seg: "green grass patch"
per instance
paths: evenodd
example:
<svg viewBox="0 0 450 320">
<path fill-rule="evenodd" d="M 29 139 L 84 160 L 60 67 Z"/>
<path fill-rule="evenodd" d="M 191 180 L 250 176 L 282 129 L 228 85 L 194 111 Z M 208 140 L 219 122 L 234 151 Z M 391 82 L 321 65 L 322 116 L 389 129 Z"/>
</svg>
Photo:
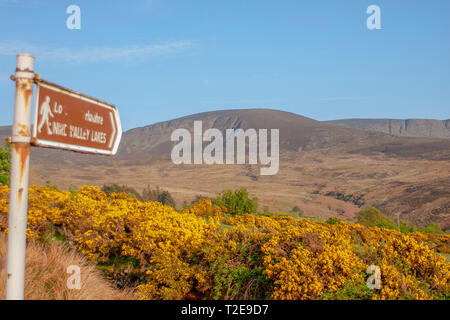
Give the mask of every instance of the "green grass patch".
<svg viewBox="0 0 450 320">
<path fill-rule="evenodd" d="M 333 292 L 327 292 L 321 295 L 321 300 L 371 300 L 375 292 L 376 291 L 368 288 L 366 282 L 362 281 L 353 282 L 349 280 L 344 286 Z"/>
</svg>

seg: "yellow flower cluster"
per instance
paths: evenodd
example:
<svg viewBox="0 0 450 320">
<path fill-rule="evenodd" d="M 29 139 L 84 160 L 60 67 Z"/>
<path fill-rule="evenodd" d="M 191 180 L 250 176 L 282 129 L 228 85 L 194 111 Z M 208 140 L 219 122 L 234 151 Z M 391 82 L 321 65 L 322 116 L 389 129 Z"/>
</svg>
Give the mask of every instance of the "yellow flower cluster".
<svg viewBox="0 0 450 320">
<path fill-rule="evenodd" d="M 226 210 L 224 207 L 213 205 L 211 200 L 207 199 L 200 199 L 197 203 L 193 204 L 190 208 L 184 208 L 181 212 L 181 214 L 190 213 L 201 217 L 210 218 L 220 222 L 220 221 L 224 219 Z"/>
<path fill-rule="evenodd" d="M 433 248 L 440 252 L 450 254 L 450 237 L 446 234 L 424 234 L 419 232 L 415 232 L 410 235 L 412 236 L 418 240 L 424 242 L 431 244 L 432 248 Z"/>
<path fill-rule="evenodd" d="M 345 284 L 364 282 L 368 276 L 365 271 L 369 265 L 378 265 L 381 270 L 381 289 L 374 292 L 372 299 L 396 299 L 400 298 L 421 299 L 432 299 L 437 291 L 441 297 L 450 294 L 450 267 L 443 256 L 437 255 L 425 242 L 418 240 L 419 235 L 427 240 L 438 239 L 438 246 L 444 246 L 450 238 L 449 234 L 433 237 L 416 233 L 411 236 L 396 231 L 378 228 L 368 228 L 360 225 L 342 224 L 331 225 L 286 217 L 271 218 L 247 215 L 225 219 L 226 223 L 257 232 L 267 233 L 271 237 L 262 246 L 264 273 L 268 278 L 273 280 L 274 287 L 272 299 L 315 299 L 327 292 L 335 292 Z"/>
<path fill-rule="evenodd" d="M 263 247 L 263 252 L 267 254 L 264 260 L 265 274 L 274 280 L 276 287 L 272 297 L 276 299 L 306 299 L 317 298 L 324 291 L 334 291 L 346 283 L 347 279 L 353 281 L 358 279 L 362 280 L 359 272 L 366 267 L 361 260 L 353 251 L 350 235 L 337 231 L 325 230 L 317 232 L 312 228 L 306 228 L 289 228 L 285 231 L 279 232 L 270 239 Z"/>
<path fill-rule="evenodd" d="M 396 231 L 345 223 L 333 225 L 283 216 L 270 217 L 250 215 L 228 216 L 224 208 L 212 204 L 210 200 L 203 199 L 180 212 L 158 202 L 141 202 L 123 193 L 112 193 L 109 197 L 97 187 L 84 186 L 77 192 L 58 191 L 49 187 L 33 187 L 29 189 L 28 237 L 39 237 L 52 228 L 57 230 L 76 245 L 80 251 L 94 261 L 107 262 L 116 257 L 131 258 L 138 262 L 137 270 L 145 279 L 136 289 L 142 299 L 175 299 L 198 298 L 233 299 L 260 298 L 285 299 L 321 299 L 328 295 L 344 294 L 346 298 L 358 298 L 358 292 L 369 276 L 366 272 L 368 265 L 378 265 L 381 270 L 381 289 L 370 291 L 369 299 L 421 299 L 448 298 L 450 294 L 450 266 L 442 256 L 436 254 L 433 248 L 439 247 L 441 252 L 448 250 L 449 235 L 430 236 L 417 233 L 406 235 Z M 0 187 L 0 232 L 7 232 L 8 187 Z M 367 298 L 367 289 L 359 296 Z M 343 289 L 353 288 L 347 292 Z"/>
<path fill-rule="evenodd" d="M 396 231 L 376 228 L 365 228 L 361 226 L 353 228 L 357 229 L 358 236 L 361 237 L 366 253 L 369 253 L 368 258 L 381 268 L 382 280 L 382 291 L 373 298 L 378 299 L 396 299 L 401 297 L 415 299 L 431 299 L 434 297 L 430 293 L 433 288 L 438 288 L 442 294 L 449 294 L 450 290 L 449 282 L 450 278 L 450 266 L 444 257 L 436 254 L 429 246 L 415 237 L 401 233 Z"/>
</svg>

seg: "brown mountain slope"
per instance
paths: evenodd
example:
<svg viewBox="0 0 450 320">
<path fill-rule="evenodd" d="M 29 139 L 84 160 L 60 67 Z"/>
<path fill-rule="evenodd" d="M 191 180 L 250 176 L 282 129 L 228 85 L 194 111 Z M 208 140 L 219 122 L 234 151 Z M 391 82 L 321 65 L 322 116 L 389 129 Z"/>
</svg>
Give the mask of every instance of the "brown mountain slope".
<svg viewBox="0 0 450 320">
<path fill-rule="evenodd" d="M 357 130 L 311 119 L 293 113 L 267 109 L 242 109 L 205 112 L 133 129 L 124 132 L 118 153 L 113 159 L 107 157 L 78 154 L 57 150 L 33 148 L 32 154 L 38 162 L 42 160 L 65 164 L 71 163 L 75 165 L 91 163 L 117 162 L 119 160 L 132 160 L 137 161 L 153 159 L 168 159 L 174 143 L 170 141 L 171 133 L 178 128 L 187 128 L 192 134 L 194 121 L 203 120 L 203 131 L 212 128 L 217 128 L 224 133 L 226 129 L 280 129 L 280 151 L 307 151 L 321 149 L 325 149 L 329 152 L 348 152 L 362 154 L 384 153 L 389 155 L 413 158 L 422 158 L 444 160 L 450 159 L 450 141 L 443 139 L 409 138 L 402 138 L 379 132 Z M 4 138 L 10 134 L 10 127 L 4 125 L 0 130 L 0 138 L 3 142 Z"/>
<path fill-rule="evenodd" d="M 203 131 L 209 128 L 216 128 L 220 130 L 241 128 L 245 130 L 250 128 L 261 129 L 280 129 L 280 151 L 305 151 L 325 148 L 335 152 L 345 152 L 362 153 L 383 152 L 393 155 L 424 158 L 433 158 L 450 159 L 450 142 L 445 140 L 413 139 L 400 138 L 382 133 L 356 130 L 321 122 L 292 113 L 281 111 L 265 109 L 244 109 L 242 110 L 230 110 L 207 112 L 193 115 L 130 130 L 125 133 L 119 149 L 119 159 L 126 159 L 138 158 L 163 154 L 169 155 L 173 144 L 170 140 L 171 132 L 178 128 L 186 128 L 192 133 L 194 120 L 203 120 Z"/>
<path fill-rule="evenodd" d="M 409 119 L 405 120 L 395 119 L 344 119 L 340 120 L 325 121 L 328 123 L 345 127 L 362 130 L 381 132 L 398 136 L 411 137 L 420 137 L 441 138 L 450 139 L 450 119 L 444 120 L 420 119 Z"/>
</svg>

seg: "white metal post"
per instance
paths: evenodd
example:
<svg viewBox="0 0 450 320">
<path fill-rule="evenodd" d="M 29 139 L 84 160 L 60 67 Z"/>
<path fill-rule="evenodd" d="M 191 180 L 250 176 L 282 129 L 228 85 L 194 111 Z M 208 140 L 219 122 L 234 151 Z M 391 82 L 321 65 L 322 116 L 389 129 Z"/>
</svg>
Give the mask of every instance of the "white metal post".
<svg viewBox="0 0 450 320">
<path fill-rule="evenodd" d="M 15 98 L 14 121 L 11 140 L 11 161 L 10 184 L 8 232 L 7 263 L 6 290 L 6 300 L 24 300 L 25 259 L 26 245 L 27 215 L 28 193 L 29 167 L 30 143 L 30 133 L 31 103 L 33 91 L 34 71 L 34 57 L 29 54 L 18 54 L 15 77 L 16 85 Z"/>
</svg>

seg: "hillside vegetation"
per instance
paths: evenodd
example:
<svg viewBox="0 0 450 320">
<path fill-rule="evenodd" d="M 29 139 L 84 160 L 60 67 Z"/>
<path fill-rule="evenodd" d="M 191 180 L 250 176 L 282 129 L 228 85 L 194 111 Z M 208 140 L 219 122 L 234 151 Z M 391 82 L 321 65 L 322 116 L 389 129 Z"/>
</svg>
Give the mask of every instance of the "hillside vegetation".
<svg viewBox="0 0 450 320">
<path fill-rule="evenodd" d="M 233 215 L 225 206 L 213 204 L 211 200 L 202 199 L 179 212 L 158 202 L 142 202 L 124 193 L 112 193 L 108 196 L 97 187 L 85 186 L 76 192 L 60 191 L 50 187 L 31 187 L 29 193 L 28 238 L 40 240 L 59 239 L 73 245 L 122 287 L 135 287 L 140 299 L 450 299 L 450 265 L 443 256 L 436 254 L 435 247 L 443 252 L 448 251 L 449 235 L 428 235 L 417 232 L 406 234 L 393 230 L 334 221 L 330 223 L 310 221 L 277 214 L 266 216 L 254 214 Z M 7 205 L 9 189 L 4 185 L 0 190 L 0 231 L 7 232 Z M 381 270 L 381 288 L 372 290 L 367 287 L 367 267 L 377 265 Z"/>
<path fill-rule="evenodd" d="M 189 203 L 199 194 L 211 197 L 225 189 L 238 189 L 244 187 L 260 200 L 260 204 L 272 211 L 285 212 L 296 206 L 307 214 L 327 219 L 339 213 L 339 218 L 356 222 L 356 214 L 362 206 L 376 206 L 392 219 L 399 213 L 403 221 L 422 227 L 435 221 L 446 231 L 450 231 L 450 139 L 399 137 L 384 133 L 358 130 L 318 121 L 287 112 L 267 109 L 247 109 L 243 110 L 224 110 L 201 113 L 124 131 L 117 155 L 113 157 L 84 154 L 45 148 L 31 148 L 30 182 L 37 185 L 52 184 L 64 189 L 86 185 L 126 185 L 142 194 L 147 185 L 158 186 L 170 192 L 177 204 Z M 258 174 L 264 166 L 260 164 L 226 165 L 176 165 L 171 160 L 171 152 L 176 142 L 170 141 L 173 130 L 184 128 L 193 133 L 193 121 L 202 121 L 203 132 L 213 127 L 224 133 L 229 129 L 279 129 L 280 160 L 278 173 L 273 176 L 262 176 Z M 0 143 L 11 134 L 11 127 L 0 127 Z M 0 162 L 0 181 L 7 185 L 8 180 L 2 177 L 2 167 Z M 413 128 L 412 123 L 408 122 L 408 130 Z M 154 200 L 150 191 L 148 200 Z M 168 198 L 163 200 L 168 204 L 172 200 Z"/>
<path fill-rule="evenodd" d="M 337 120 L 326 121 L 329 123 L 355 129 L 370 131 L 374 131 L 386 133 L 398 136 L 415 137 L 444 138 L 450 138 L 450 119 L 444 120 L 422 119 L 345 119 Z"/>
</svg>

